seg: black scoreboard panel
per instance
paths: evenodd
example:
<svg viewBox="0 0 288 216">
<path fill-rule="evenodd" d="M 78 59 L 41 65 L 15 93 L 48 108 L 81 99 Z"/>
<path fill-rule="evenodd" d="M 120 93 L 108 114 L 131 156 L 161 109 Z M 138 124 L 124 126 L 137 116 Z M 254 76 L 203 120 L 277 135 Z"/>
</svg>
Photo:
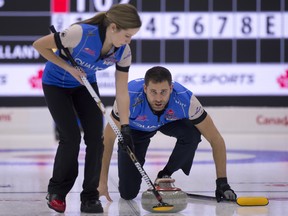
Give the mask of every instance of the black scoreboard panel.
<svg viewBox="0 0 288 216">
<path fill-rule="evenodd" d="M 33 49 L 32 44 L 36 39 L 44 35 L 49 34 L 49 28 L 51 21 L 50 4 L 50 0 L 42 0 L 38 1 L 32 0 L 0 0 L 0 21 L 1 25 L 0 32 L 0 44 L 1 48 L 0 63 L 31 63 L 44 62 L 45 60 Z"/>
<path fill-rule="evenodd" d="M 41 16 L 37 12 L 37 14 L 30 16 L 32 15 L 24 14 L 17 14 L 17 16 L 7 16 L 3 17 L 2 25 L 6 27 L 4 28 L 0 28 L 0 34 L 3 39 L 3 36 L 8 36 L 8 37 L 12 35 L 15 37 L 16 36 L 26 36 L 31 37 L 26 39 L 32 39 L 36 38 L 33 36 L 38 36 L 38 37 L 42 35 L 48 34 L 49 32 L 48 28 L 50 24 L 50 17 L 48 14 L 43 16 Z M 21 42 L 21 38 L 19 38 L 20 40 Z"/>
<path fill-rule="evenodd" d="M 0 35 L 2 41 L 5 36 L 11 37 L 20 36 L 31 36 L 27 40 L 35 39 L 34 35 L 35 36 L 39 36 L 44 35 L 49 33 L 48 29 L 50 22 L 50 0 L 43 0 L 39 1 L 31 0 L 2 0 L 3 4 L 0 8 L 0 18 L 1 22 Z M 2 1 L 0 0 L 0 5 Z"/>
<path fill-rule="evenodd" d="M 9 12 L 10 14 L 13 12 L 24 12 L 26 11 L 30 13 L 31 12 L 50 12 L 50 0 L 1 0 L 0 3 L 0 12 Z"/>
<path fill-rule="evenodd" d="M 179 38 L 171 36 L 143 38 L 139 38 L 131 43 L 134 56 L 133 63 L 187 63 L 191 64 L 206 63 L 227 63 L 231 64 L 244 63 L 288 63 L 288 38 L 277 38 L 266 36 L 256 38 L 246 37 L 244 32 L 241 37 L 236 38 L 222 37 L 201 37 L 200 32 L 198 38 Z M 131 3 L 138 9 L 140 13 L 151 13 L 152 17 L 154 12 L 173 12 L 184 13 L 189 12 L 202 13 L 202 18 L 206 17 L 213 12 L 219 13 L 218 18 L 223 20 L 223 28 L 229 28 L 225 26 L 229 15 L 244 12 L 249 12 L 253 15 L 244 17 L 242 21 L 244 31 L 255 31 L 249 23 L 256 22 L 253 16 L 254 13 L 270 12 L 273 20 L 275 14 L 288 11 L 288 3 L 284 0 L 251 0 L 247 1 L 239 0 L 176 0 L 155 0 L 133 0 L 127 1 L 115 0 L 111 3 L 127 2 Z M 43 0 L 39 1 L 31 0 L 3 0 L 4 4 L 0 9 L 0 19 L 3 27 L 0 30 L 0 41 L 4 44 L 10 41 L 29 44 L 39 37 L 49 33 L 48 28 L 51 22 L 51 4 L 50 0 Z M 180 28 L 186 28 L 190 29 L 200 27 L 206 29 L 211 28 L 211 25 L 207 26 L 199 19 L 199 23 L 195 23 L 188 26 L 183 25 L 175 14 L 175 23 L 171 20 L 164 20 L 174 26 L 176 31 Z M 85 0 L 84 11 L 92 13 L 99 12 L 91 0 Z M 70 0 L 70 11 L 76 13 L 81 1 Z M 153 27 L 157 30 L 158 26 L 154 23 L 151 17 L 151 23 L 146 23 L 141 27 L 146 29 Z M 274 28 L 268 20 L 267 23 L 261 23 L 261 28 L 269 30 Z M 0 62 L 10 62 L 10 60 L 0 59 Z M 39 62 L 45 62 L 43 58 L 39 57 Z M 107 2 L 98 0 L 97 2 Z M 288 28 L 286 25 L 282 28 Z"/>
</svg>

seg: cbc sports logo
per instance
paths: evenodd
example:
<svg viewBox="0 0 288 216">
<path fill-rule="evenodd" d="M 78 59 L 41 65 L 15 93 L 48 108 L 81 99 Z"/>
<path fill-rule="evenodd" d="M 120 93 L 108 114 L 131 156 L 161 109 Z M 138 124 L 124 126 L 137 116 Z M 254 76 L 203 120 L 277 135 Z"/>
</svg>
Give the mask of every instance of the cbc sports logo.
<svg viewBox="0 0 288 216">
<path fill-rule="evenodd" d="M 176 81 L 183 84 L 188 84 L 189 83 L 195 85 L 204 85 L 208 84 L 217 83 L 221 85 L 229 84 L 246 85 L 253 85 L 255 82 L 255 75 L 253 74 L 246 74 L 242 73 L 244 74 L 210 74 L 212 75 L 205 74 L 201 75 L 197 74 L 180 74 L 176 76 L 175 77 L 175 81 Z M 288 68 L 284 73 L 275 78 L 275 82 L 278 84 L 281 89 L 288 89 Z"/>
</svg>

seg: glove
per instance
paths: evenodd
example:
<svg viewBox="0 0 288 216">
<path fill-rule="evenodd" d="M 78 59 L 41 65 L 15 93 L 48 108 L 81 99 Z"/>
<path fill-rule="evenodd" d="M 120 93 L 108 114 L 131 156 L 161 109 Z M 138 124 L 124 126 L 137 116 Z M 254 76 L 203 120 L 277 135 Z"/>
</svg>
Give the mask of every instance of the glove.
<svg viewBox="0 0 288 216">
<path fill-rule="evenodd" d="M 219 202 L 223 199 L 234 201 L 236 200 L 237 196 L 234 191 L 230 188 L 230 185 L 229 185 L 226 177 L 222 177 L 224 178 L 217 178 L 216 183 L 216 189 L 215 194 L 217 202 Z"/>
<path fill-rule="evenodd" d="M 131 131 L 129 125 L 127 124 L 123 124 L 125 125 L 121 125 L 121 133 L 123 137 L 123 142 L 119 141 L 119 143 L 118 143 L 123 150 L 127 151 L 127 147 L 128 145 L 133 153 L 135 152 L 135 150 L 134 143 L 131 135 Z"/>
</svg>

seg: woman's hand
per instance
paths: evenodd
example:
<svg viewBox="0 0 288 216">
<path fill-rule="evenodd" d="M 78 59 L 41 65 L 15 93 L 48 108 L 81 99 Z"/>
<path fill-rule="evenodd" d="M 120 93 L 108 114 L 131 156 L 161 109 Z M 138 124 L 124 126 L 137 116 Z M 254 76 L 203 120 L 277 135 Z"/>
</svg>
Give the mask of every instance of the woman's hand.
<svg viewBox="0 0 288 216">
<path fill-rule="evenodd" d="M 107 200 L 111 202 L 113 201 L 110 196 L 108 191 L 108 187 L 107 184 L 102 184 L 101 181 L 100 181 L 98 189 L 99 195 L 99 197 L 104 196 L 105 196 Z"/>
<path fill-rule="evenodd" d="M 83 80 L 82 82 L 81 76 L 86 76 L 84 77 L 88 76 L 86 74 L 81 67 L 75 67 L 71 66 L 70 68 L 69 66 L 68 72 L 77 80 L 83 85 L 84 85 Z"/>
</svg>

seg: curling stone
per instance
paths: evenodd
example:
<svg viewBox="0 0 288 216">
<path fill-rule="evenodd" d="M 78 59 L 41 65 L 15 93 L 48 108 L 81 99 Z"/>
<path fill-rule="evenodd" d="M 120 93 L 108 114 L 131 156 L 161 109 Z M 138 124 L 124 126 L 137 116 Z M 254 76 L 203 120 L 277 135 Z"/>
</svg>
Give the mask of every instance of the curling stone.
<svg viewBox="0 0 288 216">
<path fill-rule="evenodd" d="M 167 211 L 164 207 L 162 211 L 161 208 L 152 208 L 159 204 L 159 202 L 156 198 L 151 189 L 147 189 L 149 190 L 143 192 L 142 194 L 141 201 L 142 208 L 147 211 L 155 213 L 175 213 L 179 212 L 183 210 L 187 207 L 187 194 L 184 192 L 179 188 L 173 187 L 175 188 L 164 188 L 166 189 L 156 187 L 157 190 L 161 196 L 164 202 L 174 207 Z"/>
</svg>

